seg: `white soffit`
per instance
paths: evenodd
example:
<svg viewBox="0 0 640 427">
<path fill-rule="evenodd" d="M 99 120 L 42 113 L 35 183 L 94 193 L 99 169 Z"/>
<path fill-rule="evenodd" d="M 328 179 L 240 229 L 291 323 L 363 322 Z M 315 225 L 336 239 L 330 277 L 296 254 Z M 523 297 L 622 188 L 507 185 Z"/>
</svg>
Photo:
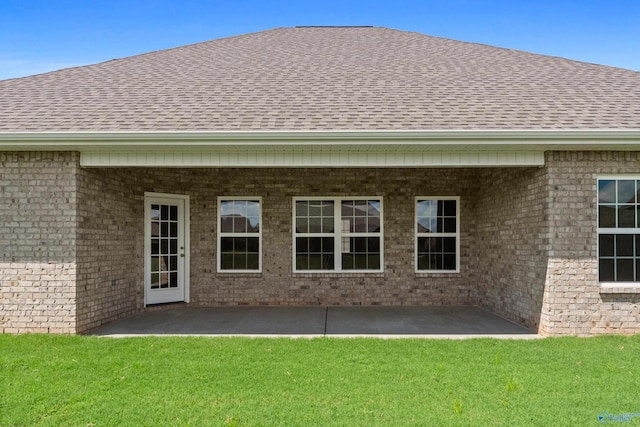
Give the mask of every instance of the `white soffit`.
<svg viewBox="0 0 640 427">
<path fill-rule="evenodd" d="M 89 167 L 159 167 L 399 167 L 544 166 L 544 151 L 622 150 L 633 151 L 640 150 L 640 130 L 463 130 L 459 131 L 356 131 L 206 132 L 32 132 L 0 133 L 0 150 L 43 151 L 76 151 L 81 153 L 81 165 Z"/>
<path fill-rule="evenodd" d="M 123 152 L 101 151 L 89 151 L 81 153 L 81 165 L 85 167 L 241 167 L 472 167 L 495 166 L 544 166 L 544 152 L 538 151 L 455 151 L 411 150 L 407 151 L 397 150 L 356 150 L 309 147 L 297 147 L 284 150 L 261 147 L 256 149 L 240 149 L 152 151 L 133 151 Z"/>
</svg>

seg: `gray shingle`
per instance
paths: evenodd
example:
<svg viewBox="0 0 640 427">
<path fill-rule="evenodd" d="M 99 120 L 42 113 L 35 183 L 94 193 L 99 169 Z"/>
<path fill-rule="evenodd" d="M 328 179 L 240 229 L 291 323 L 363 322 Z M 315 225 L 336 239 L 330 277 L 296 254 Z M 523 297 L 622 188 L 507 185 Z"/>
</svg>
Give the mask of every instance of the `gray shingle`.
<svg viewBox="0 0 640 427">
<path fill-rule="evenodd" d="M 23 78 L 0 81 L 0 131 L 101 131 L 362 130 L 532 129 L 640 129 L 640 73 L 633 71 L 383 28 L 282 28 L 217 40 Z"/>
</svg>

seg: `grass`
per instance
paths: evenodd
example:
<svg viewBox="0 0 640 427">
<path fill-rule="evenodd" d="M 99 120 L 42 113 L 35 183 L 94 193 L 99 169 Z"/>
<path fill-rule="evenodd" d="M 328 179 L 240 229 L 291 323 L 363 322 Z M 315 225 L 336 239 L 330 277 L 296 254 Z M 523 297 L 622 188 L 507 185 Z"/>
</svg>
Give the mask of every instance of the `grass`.
<svg viewBox="0 0 640 427">
<path fill-rule="evenodd" d="M 76 336 L 0 335 L 0 426 L 305 426 L 309 425 L 336 426 L 474 425 L 493 426 L 507 425 L 576 426 L 600 425 L 598 415 L 604 412 L 612 414 L 636 414 L 627 425 L 640 425 L 640 337 L 559 338 L 527 341 L 480 339 L 467 340 L 295 339 L 157 337 L 116 339 Z"/>
</svg>

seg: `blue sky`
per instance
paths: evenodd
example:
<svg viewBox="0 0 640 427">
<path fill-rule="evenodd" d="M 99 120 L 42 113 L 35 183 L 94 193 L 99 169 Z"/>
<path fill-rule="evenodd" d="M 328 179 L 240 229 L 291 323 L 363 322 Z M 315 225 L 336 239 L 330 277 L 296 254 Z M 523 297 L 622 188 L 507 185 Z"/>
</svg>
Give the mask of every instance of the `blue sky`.
<svg viewBox="0 0 640 427">
<path fill-rule="evenodd" d="M 285 0 L 281 1 L 231 0 L 225 1 L 177 0 L 0 0 L 0 79 L 24 76 L 72 66 L 83 65 L 219 38 L 280 27 L 302 25 L 372 25 L 419 32 L 431 35 L 516 49 L 636 70 L 640 70 L 640 0 L 366 0 Z"/>
</svg>

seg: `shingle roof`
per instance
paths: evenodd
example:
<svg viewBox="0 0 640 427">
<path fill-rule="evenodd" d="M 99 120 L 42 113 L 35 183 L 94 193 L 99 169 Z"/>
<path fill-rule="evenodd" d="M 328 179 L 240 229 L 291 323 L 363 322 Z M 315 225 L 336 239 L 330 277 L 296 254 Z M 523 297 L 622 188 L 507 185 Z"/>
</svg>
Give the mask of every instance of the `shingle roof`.
<svg viewBox="0 0 640 427">
<path fill-rule="evenodd" d="M 0 131 L 191 131 L 346 130 L 553 129 L 640 129 L 640 73 L 628 70 L 383 28 L 355 27 L 302 28 L 282 28 L 217 40 L 23 78 L 0 81 Z"/>
</svg>

